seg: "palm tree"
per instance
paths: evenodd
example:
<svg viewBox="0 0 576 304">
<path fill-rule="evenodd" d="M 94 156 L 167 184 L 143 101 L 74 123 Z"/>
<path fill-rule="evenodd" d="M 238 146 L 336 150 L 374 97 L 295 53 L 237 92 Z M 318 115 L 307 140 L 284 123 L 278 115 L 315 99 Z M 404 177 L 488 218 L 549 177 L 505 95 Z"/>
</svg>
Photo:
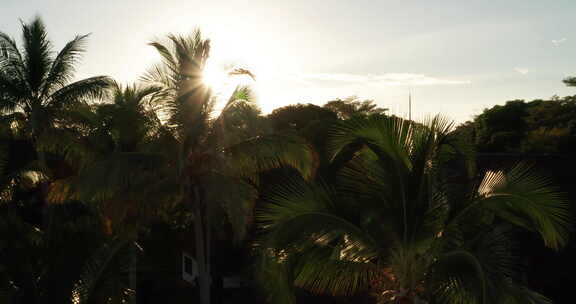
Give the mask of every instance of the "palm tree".
<svg viewBox="0 0 576 304">
<path fill-rule="evenodd" d="M 53 133 L 54 137 L 48 137 L 45 146 L 49 151 L 65 156 L 66 160 L 75 167 L 76 174 L 53 182 L 51 186 L 49 198 L 52 203 L 61 203 L 70 200 L 79 200 L 97 209 L 104 220 L 107 235 L 118 243 L 124 242 L 132 251 L 129 273 L 130 293 L 135 302 L 138 247 L 137 242 L 140 229 L 147 221 L 160 215 L 174 199 L 170 194 L 176 191 L 166 191 L 167 186 L 168 166 L 164 154 L 170 148 L 162 140 L 166 136 L 166 131 L 155 111 L 155 98 L 160 91 L 160 87 L 137 85 L 124 87 L 115 83 L 112 92 L 112 102 L 94 105 L 84 105 L 68 111 L 65 121 L 66 128 Z M 86 302 L 92 287 L 86 286 L 93 283 L 94 279 L 89 279 L 77 288 L 84 290 L 78 293 L 80 301 Z M 112 248 L 123 249 L 115 244 L 101 250 L 103 252 L 116 252 Z M 91 267 L 99 270 L 99 265 Z M 122 292 L 116 296 L 125 296 Z M 173 180 L 168 179 L 173 184 Z"/>
<path fill-rule="evenodd" d="M 63 111 L 74 107 L 82 103 L 103 97 L 111 83 L 108 77 L 101 76 L 93 77 L 71 82 L 74 78 L 75 66 L 84 50 L 84 45 L 88 35 L 78 36 L 69 42 L 55 56 L 44 25 L 40 18 L 37 17 L 29 23 L 22 23 L 22 48 L 18 47 L 14 39 L 5 33 L 0 32 L 0 93 L 0 112 L 6 120 L 20 123 L 25 134 L 35 143 L 44 135 L 59 127 Z M 43 153 L 41 147 L 37 147 L 42 165 L 45 166 Z"/>
<path fill-rule="evenodd" d="M 266 205 L 258 215 L 259 225 L 265 234 L 259 244 L 263 254 L 259 270 L 273 303 L 295 303 L 293 286 L 316 292 L 337 295 L 350 295 L 369 292 L 375 295 L 379 303 L 550 303 L 547 299 L 522 285 L 521 270 L 514 258 L 514 248 L 511 236 L 519 227 L 538 233 L 548 247 L 558 248 L 567 243 L 570 224 L 568 206 L 545 178 L 537 177 L 526 165 L 518 165 L 507 171 L 487 171 L 478 183 L 472 171 L 460 170 L 470 157 L 448 134 L 451 124 L 438 116 L 421 125 L 395 117 L 372 116 L 355 118 L 339 123 L 332 133 L 330 141 L 332 160 L 345 163 L 332 184 L 312 183 L 294 177 L 265 195 Z"/>
<path fill-rule="evenodd" d="M 81 216 L 68 210 L 74 205 L 51 206 L 40 212 L 28 212 L 32 208 L 38 208 L 44 201 L 45 186 L 49 181 L 48 176 L 63 169 L 45 161 L 44 138 L 63 128 L 62 122 L 67 111 L 87 102 L 105 95 L 110 79 L 106 77 L 94 77 L 73 82 L 75 66 L 84 50 L 84 44 L 87 36 L 78 36 L 66 44 L 60 52 L 54 53 L 43 23 L 38 17 L 27 24 L 22 23 L 22 44 L 20 48 L 8 34 L 0 32 L 0 119 L 1 123 L 0 148 L 0 200 L 3 204 L 1 212 L 3 213 L 0 232 L 4 241 L 0 249 L 3 262 L 1 266 L 2 290 L 7 292 L 9 298 L 17 303 L 62 302 L 69 299 L 71 288 L 77 277 L 87 249 L 99 240 L 93 233 L 98 230 L 93 218 Z M 73 248 L 84 241 L 88 242 L 79 248 Z M 44 214 L 44 222 L 35 216 Z M 74 213 L 76 217 L 70 222 L 70 213 Z"/>
<path fill-rule="evenodd" d="M 210 49 L 210 41 L 202 38 L 201 32 L 197 30 L 188 37 L 169 35 L 166 42 L 155 41 L 151 43 L 162 57 L 162 62 L 152 67 L 144 78 L 146 81 L 163 87 L 164 102 L 161 110 L 165 116 L 167 126 L 172 130 L 177 146 L 177 153 L 173 159 L 183 204 L 192 213 L 196 258 L 198 265 L 200 302 L 204 304 L 210 303 L 211 247 L 211 227 L 216 208 L 223 208 L 228 215 L 228 219 L 234 224 L 237 239 L 242 238 L 246 230 L 246 224 L 250 219 L 251 207 L 257 195 L 258 172 L 271 168 L 282 166 L 291 166 L 301 171 L 306 176 L 311 176 L 313 172 L 313 153 L 302 140 L 295 136 L 268 136 L 254 125 L 258 120 L 259 111 L 254 107 L 249 88 L 238 87 L 219 113 L 215 113 L 214 108 L 216 101 L 209 87 L 202 82 L 202 75 Z M 246 74 L 243 70 L 237 69 L 231 75 Z"/>
</svg>

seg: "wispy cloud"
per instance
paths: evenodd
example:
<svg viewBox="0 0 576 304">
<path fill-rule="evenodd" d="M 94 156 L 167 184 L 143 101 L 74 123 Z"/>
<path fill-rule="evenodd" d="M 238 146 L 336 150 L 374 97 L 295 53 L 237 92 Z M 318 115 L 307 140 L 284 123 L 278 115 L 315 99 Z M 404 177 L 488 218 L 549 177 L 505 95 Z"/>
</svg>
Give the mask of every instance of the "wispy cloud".
<svg viewBox="0 0 576 304">
<path fill-rule="evenodd" d="M 559 39 L 551 40 L 552 44 L 557 47 L 566 42 L 567 40 L 567 38 L 561 38 Z"/>
<path fill-rule="evenodd" d="M 306 81 L 325 81 L 334 82 L 357 83 L 363 83 L 390 86 L 400 86 L 404 85 L 417 86 L 446 85 L 458 85 L 469 84 L 472 82 L 468 80 L 444 79 L 428 76 L 423 74 L 405 73 L 364 74 L 334 73 L 314 73 L 298 75 L 300 79 Z"/>
<path fill-rule="evenodd" d="M 529 69 L 520 67 L 515 67 L 514 70 L 515 71 L 523 75 L 525 75 L 529 73 L 530 71 Z"/>
</svg>

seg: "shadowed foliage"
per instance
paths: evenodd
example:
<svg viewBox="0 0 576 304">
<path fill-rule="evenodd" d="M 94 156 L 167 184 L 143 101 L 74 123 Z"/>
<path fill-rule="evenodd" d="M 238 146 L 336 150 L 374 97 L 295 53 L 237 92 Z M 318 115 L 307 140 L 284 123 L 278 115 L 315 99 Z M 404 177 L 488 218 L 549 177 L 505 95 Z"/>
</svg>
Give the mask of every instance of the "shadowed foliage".
<svg viewBox="0 0 576 304">
<path fill-rule="evenodd" d="M 136 303 L 147 301 L 158 281 L 163 281 L 161 300 L 188 297 L 184 300 L 207 304 L 220 301 L 211 296 L 224 290 L 224 276 L 237 275 L 249 267 L 239 252 L 257 259 L 255 275 L 270 303 L 295 303 L 319 293 L 334 301 L 416 304 L 467 303 L 552 303 L 533 289 L 518 258 L 527 256 L 515 241 L 529 234 L 549 248 L 557 250 L 568 244 L 571 221 L 566 200 L 551 182 L 523 163 L 478 173 L 474 151 L 555 154 L 573 151 L 576 146 L 576 104 L 573 96 L 528 102 L 517 100 L 487 110 L 452 133 L 452 123 L 439 115 L 418 123 L 389 115 L 372 100 L 361 100 L 356 97 L 332 100 L 323 106 L 297 104 L 277 109 L 267 116 L 262 115 L 249 86 L 240 86 L 225 100 L 203 81 L 211 46 L 198 29 L 188 35 L 170 35 L 148 44 L 158 52 L 161 61 L 151 66 L 137 83 L 124 85 L 102 75 L 79 80 L 74 75 L 89 35 L 77 36 L 55 51 L 40 17 L 22 23 L 21 43 L 0 31 L 0 303 Z M 179 263 L 182 251 L 193 253 L 197 276 L 192 287 L 183 281 Z M 247 76 L 256 82 L 259 76 L 244 68 L 230 68 L 226 77 Z M 576 86 L 575 77 L 564 79 L 565 85 Z"/>
<path fill-rule="evenodd" d="M 567 205 L 546 179 L 535 176 L 527 166 L 519 165 L 507 171 L 487 172 L 479 182 L 462 167 L 454 166 L 454 160 L 464 165 L 473 158 L 448 135 L 452 124 L 438 116 L 421 124 L 391 117 L 372 116 L 367 118 L 358 117 L 338 124 L 333 130 L 329 146 L 335 159 L 350 145 L 356 147 L 332 184 L 310 183 L 298 178 L 292 178 L 279 185 L 263 199 L 268 202 L 259 213 L 260 228 L 265 233 L 259 244 L 263 254 L 259 271 L 273 303 L 294 303 L 293 286 L 320 293 L 347 295 L 370 292 L 382 303 L 550 303 L 545 298 L 524 287 L 519 265 L 514 258 L 513 231 L 521 228 L 538 233 L 548 247 L 558 248 L 567 243 L 570 220 Z"/>
</svg>

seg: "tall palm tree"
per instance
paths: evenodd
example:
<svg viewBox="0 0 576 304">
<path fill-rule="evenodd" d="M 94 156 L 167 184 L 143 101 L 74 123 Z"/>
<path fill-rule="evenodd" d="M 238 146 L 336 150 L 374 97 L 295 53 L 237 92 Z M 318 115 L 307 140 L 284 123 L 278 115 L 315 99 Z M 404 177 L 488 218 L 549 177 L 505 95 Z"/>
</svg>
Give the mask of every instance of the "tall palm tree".
<svg viewBox="0 0 576 304">
<path fill-rule="evenodd" d="M 74 78 L 75 67 L 83 51 L 87 35 L 79 36 L 70 41 L 54 56 L 52 44 L 48 39 L 45 27 L 41 19 L 37 17 L 29 23 L 22 23 L 22 45 L 20 49 L 15 40 L 5 33 L 0 32 L 0 114 L 5 115 L 4 120 L 19 121 L 28 137 L 35 142 L 42 136 L 49 133 L 55 128 L 59 126 L 59 121 L 62 117 L 62 111 L 76 106 L 81 103 L 100 98 L 104 95 L 111 82 L 108 77 L 98 76 L 72 82 Z M 39 159 L 45 158 L 40 148 Z"/>
<path fill-rule="evenodd" d="M 550 303 L 547 299 L 522 285 L 521 270 L 515 260 L 512 234 L 518 227 L 538 233 L 546 245 L 557 249 L 567 243 L 570 224 L 568 206 L 545 178 L 537 177 L 526 165 L 518 165 L 507 171 L 486 172 L 480 182 L 461 165 L 470 157 L 448 135 L 451 124 L 437 117 L 421 125 L 395 117 L 372 116 L 365 118 L 359 117 L 339 123 L 332 133 L 330 148 L 334 159 L 344 163 L 333 184 L 313 183 L 294 178 L 265 195 L 266 205 L 258 216 L 264 235 L 260 243 L 263 258 L 260 267 L 261 278 L 267 287 L 273 303 L 294 303 L 293 286 L 321 293 L 348 295 L 371 292 L 382 303 Z"/>
<path fill-rule="evenodd" d="M 169 35 L 165 42 L 156 41 L 151 43 L 162 57 L 162 62 L 152 67 L 143 79 L 163 87 L 164 101 L 161 111 L 165 114 L 166 124 L 172 129 L 178 149 L 174 161 L 182 201 L 192 214 L 196 257 L 198 265 L 200 302 L 204 304 L 210 303 L 211 247 L 211 228 L 215 208 L 222 208 L 227 211 L 229 220 L 234 223 L 238 239 L 244 235 L 252 204 L 257 194 L 258 171 L 281 166 L 291 166 L 301 171 L 306 176 L 312 176 L 314 158 L 311 150 L 302 140 L 295 136 L 268 136 L 253 126 L 259 115 L 254 106 L 249 89 L 238 87 L 219 113 L 214 113 L 215 100 L 210 88 L 202 82 L 202 75 L 210 49 L 210 41 L 203 39 L 199 30 L 189 36 L 181 36 Z M 233 74 L 248 73 L 237 69 Z"/>
<path fill-rule="evenodd" d="M 59 170 L 46 161 L 44 144 L 45 138 L 63 127 L 62 122 L 67 111 L 87 102 L 104 96 L 111 82 L 109 78 L 100 76 L 74 81 L 75 67 L 82 53 L 87 36 L 78 36 L 66 44 L 63 49 L 55 54 L 43 23 L 38 17 L 28 23 L 22 23 L 22 46 L 18 46 L 15 40 L 5 33 L 0 32 L 0 119 L 1 123 L 0 158 L 0 200 L 9 203 L 2 205 L 3 218 L 2 223 L 3 243 L 0 249 L 3 261 L 9 261 L 1 265 L 3 283 L 9 282 L 10 298 L 18 303 L 53 302 L 62 302 L 69 299 L 71 287 L 78 274 L 78 264 L 83 261 L 84 251 L 73 247 L 85 240 L 89 242 L 98 240 L 91 235 L 87 237 L 84 232 L 92 233 L 98 225 L 79 217 L 72 222 L 61 218 L 62 212 L 67 213 L 68 205 L 43 208 L 44 222 L 19 215 L 17 209 L 44 201 L 44 191 L 48 176 Z M 70 241 L 78 236 L 81 240 Z M 86 250 L 90 246 L 81 247 Z"/>
</svg>

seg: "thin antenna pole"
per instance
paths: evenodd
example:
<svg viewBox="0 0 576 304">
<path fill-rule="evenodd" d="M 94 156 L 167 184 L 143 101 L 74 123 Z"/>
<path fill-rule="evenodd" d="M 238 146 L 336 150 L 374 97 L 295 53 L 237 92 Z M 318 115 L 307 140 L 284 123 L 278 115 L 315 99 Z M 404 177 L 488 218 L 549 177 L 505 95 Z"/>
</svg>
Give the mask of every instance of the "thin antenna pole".
<svg viewBox="0 0 576 304">
<path fill-rule="evenodd" d="M 409 103 L 409 114 L 408 112 L 409 116 L 409 120 L 411 120 L 411 90 L 409 90 L 409 101 L 408 99 Z"/>
</svg>

